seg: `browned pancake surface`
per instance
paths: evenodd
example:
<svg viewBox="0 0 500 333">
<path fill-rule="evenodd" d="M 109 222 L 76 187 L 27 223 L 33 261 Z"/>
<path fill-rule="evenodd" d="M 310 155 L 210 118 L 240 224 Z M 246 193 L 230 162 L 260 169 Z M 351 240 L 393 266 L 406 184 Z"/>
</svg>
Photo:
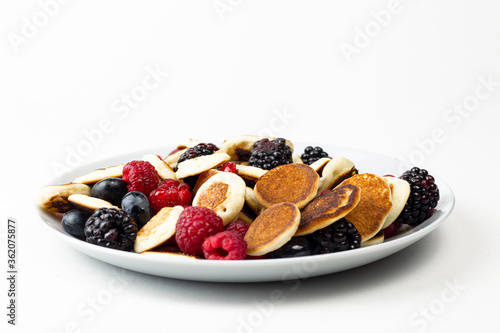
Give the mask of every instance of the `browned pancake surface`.
<svg viewBox="0 0 500 333">
<path fill-rule="evenodd" d="M 343 185 L 318 197 L 309 203 L 301 212 L 301 220 L 296 236 L 309 234 L 317 230 L 324 228 L 345 216 L 357 206 L 361 198 L 361 192 L 359 187 L 352 185 Z"/>
<path fill-rule="evenodd" d="M 313 199 L 317 191 L 319 180 L 319 176 L 309 165 L 293 163 L 280 166 L 272 169 L 259 178 L 254 189 L 257 200 L 266 208 L 274 204 L 284 202 L 288 202 L 296 204 L 301 210 L 309 201 Z"/>
<path fill-rule="evenodd" d="M 293 236 L 300 221 L 300 211 L 294 204 L 288 203 L 280 203 L 270 207 L 262 212 L 254 221 L 250 226 L 244 238 L 247 243 L 247 253 L 258 255 L 264 254 L 278 248 L 289 240 Z"/>
</svg>

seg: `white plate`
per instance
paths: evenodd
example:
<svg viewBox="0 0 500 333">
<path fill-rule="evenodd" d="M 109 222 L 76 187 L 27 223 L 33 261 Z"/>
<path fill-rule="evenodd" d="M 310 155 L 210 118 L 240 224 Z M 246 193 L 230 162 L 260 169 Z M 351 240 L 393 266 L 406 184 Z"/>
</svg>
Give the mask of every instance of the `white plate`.
<svg viewBox="0 0 500 333">
<path fill-rule="evenodd" d="M 90 244 L 70 236 L 61 227 L 60 221 L 53 215 L 41 209 L 39 211 L 42 219 L 55 235 L 72 247 L 90 256 L 107 263 L 135 271 L 160 276 L 190 280 L 224 282 L 252 282 L 285 280 L 316 276 L 338 272 L 370 263 L 400 251 L 426 236 L 441 224 L 451 212 L 454 206 L 454 195 L 450 187 L 442 180 L 433 174 L 440 191 L 440 200 L 433 216 L 420 225 L 381 244 L 342 252 L 305 257 L 261 260 L 220 261 L 157 257 L 110 249 Z M 364 151 L 334 146 L 321 145 L 332 156 L 344 156 L 353 161 L 360 173 L 370 172 L 381 175 L 389 174 L 400 175 L 399 170 L 402 162 L 398 159 Z M 173 147 L 167 147 L 159 151 L 144 151 L 126 154 L 74 169 L 69 173 L 54 180 L 49 184 L 60 184 L 67 183 L 79 176 L 96 169 L 123 163 L 140 158 L 147 153 L 168 153 Z M 302 152 L 306 144 L 295 144 L 295 151 Z"/>
</svg>

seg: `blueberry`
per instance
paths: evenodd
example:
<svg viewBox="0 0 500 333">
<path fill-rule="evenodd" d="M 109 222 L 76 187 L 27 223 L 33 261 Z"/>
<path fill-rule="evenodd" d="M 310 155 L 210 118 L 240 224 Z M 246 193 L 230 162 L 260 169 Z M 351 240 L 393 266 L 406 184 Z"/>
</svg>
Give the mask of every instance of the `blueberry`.
<svg viewBox="0 0 500 333">
<path fill-rule="evenodd" d="M 312 245 L 308 238 L 302 236 L 294 237 L 280 248 L 274 251 L 269 253 L 269 258 L 284 258 L 305 256 L 314 254 L 313 252 Z"/>
<path fill-rule="evenodd" d="M 71 235 L 81 238 L 85 238 L 84 231 L 84 227 L 87 220 L 91 215 L 90 213 L 83 211 L 74 209 L 69 211 L 64 214 L 61 223 L 64 230 Z"/>
<path fill-rule="evenodd" d="M 150 207 L 149 201 L 146 195 L 141 192 L 137 191 L 133 191 L 126 194 L 121 201 L 121 205 L 122 209 L 133 217 L 139 229 L 147 223 L 151 219 L 152 215 L 152 211 Z"/>
<path fill-rule="evenodd" d="M 94 197 L 102 199 L 107 201 L 116 206 L 120 205 L 121 201 L 123 197 L 127 192 L 127 183 L 123 180 L 119 178 L 106 178 L 96 183 L 92 188 L 91 195 Z"/>
</svg>

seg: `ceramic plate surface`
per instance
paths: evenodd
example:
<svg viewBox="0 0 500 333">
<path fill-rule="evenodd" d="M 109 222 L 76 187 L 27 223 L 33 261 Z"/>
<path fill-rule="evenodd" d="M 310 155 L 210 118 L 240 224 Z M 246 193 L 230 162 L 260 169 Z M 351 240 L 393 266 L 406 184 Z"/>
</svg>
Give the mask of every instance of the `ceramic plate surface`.
<svg viewBox="0 0 500 333">
<path fill-rule="evenodd" d="M 190 280 L 224 282 L 248 282 L 277 281 L 316 276 L 338 272 L 370 263 L 391 255 L 411 245 L 424 237 L 434 230 L 449 216 L 454 206 L 454 195 L 450 187 L 441 179 L 433 174 L 440 191 L 440 200 L 433 216 L 420 225 L 396 236 L 380 244 L 348 251 L 321 255 L 293 258 L 258 260 L 224 261 L 201 260 L 178 257 L 156 257 L 109 249 L 90 244 L 69 235 L 62 228 L 58 218 L 39 208 L 40 217 L 52 231 L 54 235 L 71 247 L 85 254 L 107 263 L 134 271 L 165 277 Z M 390 174 L 397 175 L 401 174 L 402 160 L 365 151 L 328 145 L 320 145 L 332 156 L 343 156 L 353 161 L 360 173 L 370 172 L 380 175 Z M 141 151 L 119 156 L 77 168 L 46 185 L 62 184 L 70 182 L 77 177 L 99 168 L 103 168 L 141 158 L 148 153 L 163 153 L 171 151 L 173 147 L 167 147 L 159 151 Z M 307 144 L 296 144 L 294 150 L 301 153 Z"/>
</svg>

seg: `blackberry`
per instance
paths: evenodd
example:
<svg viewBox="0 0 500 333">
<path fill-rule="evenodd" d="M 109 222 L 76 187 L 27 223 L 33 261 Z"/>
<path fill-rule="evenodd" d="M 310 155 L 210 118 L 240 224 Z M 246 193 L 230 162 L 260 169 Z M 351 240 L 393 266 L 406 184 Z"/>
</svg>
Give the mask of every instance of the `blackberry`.
<svg viewBox="0 0 500 333">
<path fill-rule="evenodd" d="M 328 153 L 327 153 L 320 147 L 315 147 L 309 146 L 305 148 L 304 153 L 300 156 L 302 160 L 305 164 L 310 165 L 321 158 L 326 157 L 328 157 Z"/>
<path fill-rule="evenodd" d="M 396 222 L 415 226 L 421 223 L 432 215 L 439 200 L 439 190 L 436 184 L 433 176 L 429 175 L 427 170 L 415 167 L 410 170 L 405 171 L 399 178 L 407 181 L 410 185 L 411 190 L 410 195 L 402 212 L 396 220 Z"/>
<path fill-rule="evenodd" d="M 293 238 L 278 249 L 271 252 L 268 255 L 269 258 L 288 258 L 295 257 L 306 256 L 314 254 L 313 251 L 313 243 L 308 237 L 304 236 L 293 237 Z"/>
<path fill-rule="evenodd" d="M 179 158 L 177 162 L 177 165 L 182 162 L 186 160 L 192 159 L 200 156 L 209 155 L 213 154 L 214 152 L 219 150 L 219 148 L 215 145 L 211 143 L 200 143 L 196 145 L 187 149 Z"/>
<path fill-rule="evenodd" d="M 308 236 L 315 243 L 316 247 L 314 251 L 315 253 L 322 254 L 342 251 L 359 248 L 361 244 L 361 236 L 353 224 L 344 219 L 341 220 L 337 221 L 331 225 L 316 231 Z"/>
<path fill-rule="evenodd" d="M 286 144 L 286 140 L 282 138 L 278 138 L 274 140 L 270 141 L 266 138 L 265 138 L 255 142 L 250 152 L 250 156 L 248 161 L 251 166 L 258 167 L 262 169 L 269 170 L 281 165 L 293 163 L 292 158 L 292 152 L 290 147 Z"/>
<path fill-rule="evenodd" d="M 87 242 L 93 244 L 109 248 L 127 251 L 132 249 L 137 235 L 138 229 L 134 219 L 127 213 L 124 210 L 112 208 L 99 208 L 91 215 L 85 224 L 84 232 Z"/>
</svg>

